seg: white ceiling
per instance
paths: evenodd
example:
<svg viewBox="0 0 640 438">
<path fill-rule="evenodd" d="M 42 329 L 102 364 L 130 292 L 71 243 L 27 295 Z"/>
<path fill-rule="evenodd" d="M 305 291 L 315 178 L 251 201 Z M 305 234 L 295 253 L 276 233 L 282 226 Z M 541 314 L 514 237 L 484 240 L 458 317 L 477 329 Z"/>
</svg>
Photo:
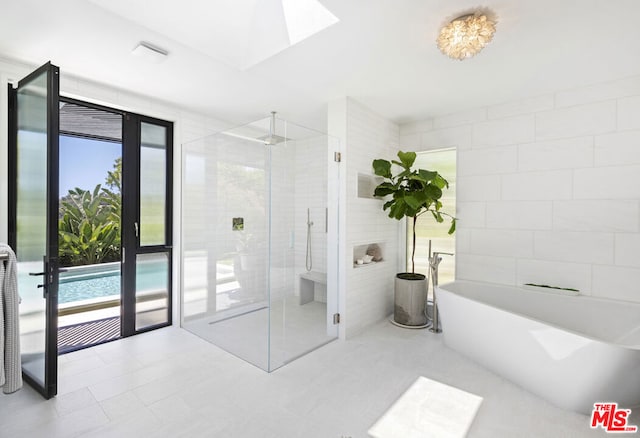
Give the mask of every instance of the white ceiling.
<svg viewBox="0 0 640 438">
<path fill-rule="evenodd" d="M 327 102 L 347 95 L 399 123 L 631 75 L 640 74 L 640 26 L 636 25 L 640 7 L 638 0 L 489 0 L 480 6 L 491 8 L 498 17 L 497 32 L 492 43 L 476 57 L 461 62 L 448 59 L 439 52 L 434 42 L 441 24 L 479 5 L 472 0 L 319 0 L 340 22 L 246 69 L 240 47 L 250 47 L 258 28 L 282 32 L 282 28 L 270 23 L 271 10 L 264 5 L 277 7 L 278 0 L 51 0 L 1 0 L 0 31 L 0 55 L 39 65 L 50 60 L 66 73 L 161 99 L 238 124 L 263 117 L 275 109 L 282 117 L 323 129 Z M 138 41 L 146 41 L 169 51 L 169 57 L 158 65 L 130 54 Z"/>
</svg>

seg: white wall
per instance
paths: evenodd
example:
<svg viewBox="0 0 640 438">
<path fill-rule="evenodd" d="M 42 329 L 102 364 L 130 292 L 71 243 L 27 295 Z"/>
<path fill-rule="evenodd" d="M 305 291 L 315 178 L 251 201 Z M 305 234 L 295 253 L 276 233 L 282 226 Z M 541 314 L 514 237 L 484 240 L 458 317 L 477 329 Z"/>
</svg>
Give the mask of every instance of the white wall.
<svg viewBox="0 0 640 438">
<path fill-rule="evenodd" d="M 580 289 L 581 293 L 610 299 L 640 302 L 640 146 L 640 75 L 629 78 L 471 110 L 401 126 L 401 145 L 412 150 L 427 150 L 456 145 L 458 152 L 458 185 L 457 278 L 515 285 L 532 282 Z"/>
<path fill-rule="evenodd" d="M 310 229 L 310 235 L 312 271 L 327 273 L 327 215 L 326 211 L 328 194 L 327 189 L 328 170 L 327 165 L 327 138 L 323 134 L 313 138 L 296 141 L 293 150 L 295 161 L 293 168 L 295 178 L 293 183 L 295 213 L 294 222 L 295 243 L 294 247 L 295 251 L 294 264 L 296 273 L 295 278 L 306 271 L 307 241 L 307 209 L 309 209 L 310 220 L 313 224 Z M 300 281 L 296 281 L 295 288 L 297 294 L 299 294 Z M 319 296 L 316 300 L 326 302 L 326 297 Z M 291 187 L 283 189 L 289 193 Z M 336 247 L 332 245 L 332 249 Z"/>
<path fill-rule="evenodd" d="M 179 254 L 180 242 L 181 168 L 180 164 L 181 146 L 184 142 L 191 141 L 228 126 L 228 122 L 218 120 L 151 98 L 137 95 L 114 88 L 104 84 L 99 84 L 67 75 L 61 67 L 60 91 L 62 95 L 159 118 L 174 122 L 174 217 L 173 304 L 173 319 L 175 324 L 179 324 L 179 281 L 180 265 Z M 0 57 L 0 128 L 0 190 L 0 241 L 6 242 L 8 238 L 8 165 L 6 157 L 8 152 L 7 123 L 6 109 L 8 105 L 7 83 L 15 83 L 36 68 L 38 65 L 28 65 L 12 60 Z"/>
<path fill-rule="evenodd" d="M 342 337 L 351 337 L 370 325 L 390 315 L 393 310 L 393 280 L 399 268 L 398 260 L 399 248 L 404 239 L 400 234 L 401 222 L 388 218 L 382 207 L 382 201 L 375 199 L 364 199 L 357 196 L 358 173 L 372 174 L 372 161 L 376 158 L 392 159 L 398 151 L 399 126 L 374 113 L 352 99 L 346 98 L 329 104 L 329 134 L 340 138 L 343 153 L 341 167 L 341 216 L 340 231 L 341 253 L 340 279 L 343 293 L 340 311 L 342 315 Z M 384 248 L 384 262 L 357 268 L 353 268 L 353 251 L 355 247 L 369 243 L 381 243 Z"/>
</svg>

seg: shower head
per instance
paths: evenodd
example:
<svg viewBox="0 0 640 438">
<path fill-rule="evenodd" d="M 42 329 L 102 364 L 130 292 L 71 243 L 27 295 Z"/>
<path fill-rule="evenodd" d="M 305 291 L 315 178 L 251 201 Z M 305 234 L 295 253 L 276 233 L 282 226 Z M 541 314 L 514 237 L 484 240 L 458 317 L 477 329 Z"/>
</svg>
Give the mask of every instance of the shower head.
<svg viewBox="0 0 640 438">
<path fill-rule="evenodd" d="M 264 136 L 259 138 L 259 140 L 263 140 L 266 145 L 274 145 L 290 140 L 290 139 L 281 136 L 275 135 L 276 127 L 276 112 L 272 110 L 270 118 L 269 131 L 269 135 Z"/>
<path fill-rule="evenodd" d="M 268 133 L 265 132 L 264 120 L 254 123 L 231 129 L 231 130 L 220 132 L 223 134 L 241 139 L 258 143 L 265 145 L 275 145 L 289 141 L 293 139 L 284 136 L 276 135 L 276 113 L 272 111 L 269 121 Z"/>
<path fill-rule="evenodd" d="M 291 139 L 283 137 L 278 135 L 273 134 L 271 135 L 267 135 L 260 137 L 258 137 L 258 140 L 262 141 L 266 145 L 275 145 L 286 141 L 290 141 Z"/>
</svg>

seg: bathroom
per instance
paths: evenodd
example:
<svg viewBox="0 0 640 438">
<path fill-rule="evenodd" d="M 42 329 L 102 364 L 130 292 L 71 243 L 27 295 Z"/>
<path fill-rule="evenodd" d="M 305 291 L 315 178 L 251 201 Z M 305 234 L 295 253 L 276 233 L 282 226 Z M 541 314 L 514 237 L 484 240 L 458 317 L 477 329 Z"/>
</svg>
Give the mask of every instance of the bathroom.
<svg viewBox="0 0 640 438">
<path fill-rule="evenodd" d="M 229 48 L 215 59 L 207 55 L 221 48 L 198 44 L 196 32 L 180 40 L 172 24 L 163 35 L 158 29 L 162 8 L 144 24 L 145 8 L 132 7 L 125 19 L 116 2 L 105 12 L 104 2 L 68 1 L 61 10 L 34 0 L 7 4 L 7 16 L 23 16 L 28 6 L 41 23 L 46 16 L 65 20 L 103 43 L 99 48 L 83 45 L 92 39 L 49 35 L 32 30 L 33 48 L 14 41 L 22 21 L 0 18 L 0 77 L 4 83 L 19 80 L 48 59 L 61 67 L 61 93 L 172 121 L 175 125 L 174 202 L 173 326 L 59 357 L 59 396 L 47 403 L 26 387 L 14 395 L 0 396 L 0 418 L 9 431 L 37 437 L 58 429 L 61 436 L 105 435 L 146 430 L 151 437 L 169 434 L 256 436 L 363 436 L 420 376 L 484 397 L 467 436 L 598 436 L 600 431 L 589 428 L 589 416 L 561 409 L 443 345 L 441 335 L 392 327 L 387 320 L 393 309 L 393 278 L 406 267 L 406 225 L 388 218 L 379 201 L 358 196 L 358 175 L 372 175 L 371 160 L 394 157 L 398 150 L 422 152 L 455 147 L 457 154 L 455 279 L 511 286 L 532 283 L 579 289 L 580 294 L 613 301 L 639 303 L 640 257 L 640 66 L 632 43 L 640 37 L 632 18 L 639 7 L 632 1 L 615 6 L 600 0 L 580 19 L 573 4 L 547 1 L 533 5 L 489 5 L 499 17 L 495 38 L 478 56 L 462 61 L 446 59 L 434 44 L 440 25 L 474 3 L 466 2 L 459 8 L 378 1 L 373 8 L 357 2 L 322 1 L 342 22 L 247 69 L 230 68 Z M 296 272 L 287 278 L 290 294 L 299 294 L 300 274 L 306 271 L 307 207 L 312 230 L 313 269 L 327 274 L 327 293 L 334 295 L 339 321 L 332 336 L 339 339 L 268 373 L 182 330 L 189 318 L 180 301 L 189 261 L 183 252 L 193 241 L 187 224 L 199 218 L 183 215 L 192 192 L 186 190 L 189 145 L 254 120 L 265 120 L 273 109 L 280 120 L 311 127 L 336 141 L 325 145 L 323 164 L 338 174 L 327 179 L 326 200 L 296 203 L 293 249 L 288 231 L 282 239 Z M 167 60 L 156 64 L 128 57 L 136 42 L 147 39 L 170 51 Z M 358 268 L 353 265 L 357 250 L 372 243 L 383 249 L 384 261 Z M 0 241 L 8 240 L 8 180 L 0 177 Z M 8 175 L 6 116 L 0 120 L 0 175 Z M 232 219 L 243 217 L 250 228 L 250 216 L 231 212 L 221 220 L 223 232 L 235 239 Z M 195 5 L 184 13 L 192 23 L 202 23 Z M 622 406 L 633 410 L 631 424 L 640 425 L 639 406 Z M 7 89 L 0 87 L 0 108 L 7 108 Z M 415 42 L 427 27 L 428 36 L 418 50 Z M 25 421 L 10 420 L 10 413 L 22 413 Z M 257 418 L 253 426 L 245 424 L 249 414 Z M 338 76 L 344 82 L 326 85 Z M 246 162 L 263 158 L 245 155 Z"/>
</svg>

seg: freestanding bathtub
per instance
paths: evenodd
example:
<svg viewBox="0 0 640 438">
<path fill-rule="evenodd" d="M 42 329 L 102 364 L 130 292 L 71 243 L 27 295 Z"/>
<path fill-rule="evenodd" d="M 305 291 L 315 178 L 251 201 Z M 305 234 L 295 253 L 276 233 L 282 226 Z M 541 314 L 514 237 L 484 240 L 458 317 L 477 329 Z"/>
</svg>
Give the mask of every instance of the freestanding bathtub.
<svg viewBox="0 0 640 438">
<path fill-rule="evenodd" d="M 447 346 L 471 358 L 489 369 L 562 408 L 590 415 L 595 402 L 617 402 L 622 409 L 640 406 L 640 304 L 610 301 L 586 296 L 570 296 L 487 283 L 457 281 L 437 287 L 437 297 L 444 340 Z"/>
</svg>

